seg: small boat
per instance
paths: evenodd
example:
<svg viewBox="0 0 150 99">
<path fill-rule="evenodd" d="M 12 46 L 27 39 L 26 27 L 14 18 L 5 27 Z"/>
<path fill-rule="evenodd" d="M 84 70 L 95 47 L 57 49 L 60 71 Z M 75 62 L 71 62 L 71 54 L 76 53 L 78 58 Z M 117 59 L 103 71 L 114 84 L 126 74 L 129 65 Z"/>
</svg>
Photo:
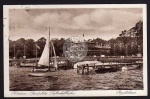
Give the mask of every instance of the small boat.
<svg viewBox="0 0 150 99">
<path fill-rule="evenodd" d="M 41 73 L 37 72 L 38 73 L 34 72 L 33 73 L 29 73 L 28 76 L 39 77 L 44 77 L 45 75 L 45 73 Z"/>
<path fill-rule="evenodd" d="M 47 72 L 49 70 L 47 68 L 43 69 L 38 69 L 34 68 L 36 69 L 31 70 L 31 72 Z"/>
<path fill-rule="evenodd" d="M 33 63 L 29 62 L 31 61 L 26 60 L 26 64 L 25 62 L 21 62 L 20 65 L 20 67 L 36 67 L 36 63 L 31 62 Z"/>
<path fill-rule="evenodd" d="M 35 77 L 53 77 L 58 78 L 58 73 L 56 72 L 49 72 L 43 73 L 36 72 L 32 73 L 29 73 L 28 76 Z"/>
<path fill-rule="evenodd" d="M 56 56 L 55 49 L 53 43 L 50 39 L 50 28 L 49 31 L 49 35 L 46 41 L 46 43 L 42 54 L 39 61 L 37 66 L 35 66 L 37 67 L 32 69 L 34 70 L 30 70 L 33 72 L 29 73 L 29 76 L 43 77 L 44 76 L 50 76 L 51 72 L 52 74 L 51 68 L 55 68 L 55 72 L 56 71 L 58 67 L 57 64 Z M 53 51 L 54 55 L 54 60 L 53 65 L 51 61 L 51 67 L 50 64 L 50 55 L 49 57 L 50 51 Z M 42 68 L 42 66 L 46 67 L 48 68 Z M 50 46 L 51 43 L 51 48 Z M 52 62 L 52 59 L 51 60 Z"/>
</svg>

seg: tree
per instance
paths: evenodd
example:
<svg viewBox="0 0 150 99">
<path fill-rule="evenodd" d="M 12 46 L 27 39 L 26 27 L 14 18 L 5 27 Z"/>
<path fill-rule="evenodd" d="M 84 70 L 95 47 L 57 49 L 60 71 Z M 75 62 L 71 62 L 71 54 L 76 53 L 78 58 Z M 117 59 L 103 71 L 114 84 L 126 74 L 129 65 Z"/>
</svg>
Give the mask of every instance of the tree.
<svg viewBox="0 0 150 99">
<path fill-rule="evenodd" d="M 24 51 L 25 39 L 23 38 L 19 38 L 21 39 L 16 40 L 15 46 L 16 54 L 16 58 L 18 58 L 23 57 L 24 53 Z"/>
<path fill-rule="evenodd" d="M 116 53 L 116 47 L 115 43 L 116 45 L 116 40 L 114 39 L 110 39 L 109 41 L 108 39 L 108 44 L 109 42 L 111 47 L 110 51 L 110 55 L 114 55 L 115 57 Z"/>
<path fill-rule="evenodd" d="M 15 46 L 16 42 L 11 40 L 9 40 L 9 57 L 12 58 L 16 56 L 15 50 L 16 52 Z"/>
<path fill-rule="evenodd" d="M 62 56 L 63 52 L 63 46 L 65 42 L 65 40 L 66 39 L 62 38 L 61 39 L 56 42 L 58 43 L 55 43 L 56 54 L 60 56 Z"/>
<path fill-rule="evenodd" d="M 127 31 L 127 30 L 122 31 L 121 35 L 120 33 L 119 36 L 120 40 L 123 41 L 124 49 L 124 55 L 129 55 L 136 54 L 140 52 L 141 54 L 143 51 L 143 23 L 144 22 L 140 21 L 136 23 L 134 27 L 133 27 Z M 135 44 L 134 45 L 134 46 L 131 47 L 131 43 Z"/>
<path fill-rule="evenodd" d="M 32 58 L 35 57 L 35 43 L 33 39 L 27 39 L 25 45 L 25 49 L 26 53 L 25 54 L 28 58 Z"/>
<path fill-rule="evenodd" d="M 143 53 L 143 23 L 144 22 L 140 21 L 136 23 L 135 27 L 136 35 L 138 46 L 138 51 L 139 53 Z"/>
</svg>

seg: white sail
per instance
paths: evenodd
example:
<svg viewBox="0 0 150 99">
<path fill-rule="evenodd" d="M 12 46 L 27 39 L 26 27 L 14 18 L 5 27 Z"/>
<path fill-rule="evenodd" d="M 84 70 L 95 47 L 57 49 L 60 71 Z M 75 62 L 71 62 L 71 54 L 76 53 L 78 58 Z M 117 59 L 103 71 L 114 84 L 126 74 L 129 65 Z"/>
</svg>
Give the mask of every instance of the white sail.
<svg viewBox="0 0 150 99">
<path fill-rule="evenodd" d="M 57 69 L 58 68 L 57 63 L 56 54 L 54 46 L 52 40 L 51 42 L 54 54 L 54 67 Z"/>
<path fill-rule="evenodd" d="M 50 66 L 49 65 L 49 36 L 46 41 L 46 43 L 41 57 L 38 63 L 38 65 Z"/>
</svg>

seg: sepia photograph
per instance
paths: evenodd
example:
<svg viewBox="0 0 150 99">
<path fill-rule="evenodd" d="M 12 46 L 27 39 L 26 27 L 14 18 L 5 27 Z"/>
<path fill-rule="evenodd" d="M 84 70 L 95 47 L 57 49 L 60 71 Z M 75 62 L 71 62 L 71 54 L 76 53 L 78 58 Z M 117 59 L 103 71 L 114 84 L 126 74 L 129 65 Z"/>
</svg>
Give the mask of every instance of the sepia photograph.
<svg viewBox="0 0 150 99">
<path fill-rule="evenodd" d="M 146 9 L 146 5 L 142 4 L 130 4 L 116 5 L 110 4 L 104 5 L 99 5 L 4 5 L 3 25 L 4 31 L 4 82 L 4 96 L 7 97 L 45 97 L 68 96 L 147 96 L 147 52 Z"/>
</svg>

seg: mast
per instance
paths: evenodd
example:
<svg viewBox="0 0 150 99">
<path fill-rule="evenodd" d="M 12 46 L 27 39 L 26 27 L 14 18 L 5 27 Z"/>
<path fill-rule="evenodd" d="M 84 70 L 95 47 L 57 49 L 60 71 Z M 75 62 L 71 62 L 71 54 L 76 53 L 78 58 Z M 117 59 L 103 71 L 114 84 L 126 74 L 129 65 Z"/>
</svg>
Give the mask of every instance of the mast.
<svg viewBox="0 0 150 99">
<path fill-rule="evenodd" d="M 48 42 L 49 45 L 49 50 L 50 48 L 50 26 L 49 29 L 49 39 L 48 37 L 49 43 Z M 47 59 L 49 60 L 48 64 L 49 62 L 48 67 L 48 71 L 50 71 L 50 60 L 49 59 L 51 58 Z"/>
<path fill-rule="evenodd" d="M 37 63 L 37 44 L 36 47 L 36 68 L 38 66 Z"/>
<path fill-rule="evenodd" d="M 15 43 L 14 45 L 14 60 L 15 58 Z"/>
</svg>

